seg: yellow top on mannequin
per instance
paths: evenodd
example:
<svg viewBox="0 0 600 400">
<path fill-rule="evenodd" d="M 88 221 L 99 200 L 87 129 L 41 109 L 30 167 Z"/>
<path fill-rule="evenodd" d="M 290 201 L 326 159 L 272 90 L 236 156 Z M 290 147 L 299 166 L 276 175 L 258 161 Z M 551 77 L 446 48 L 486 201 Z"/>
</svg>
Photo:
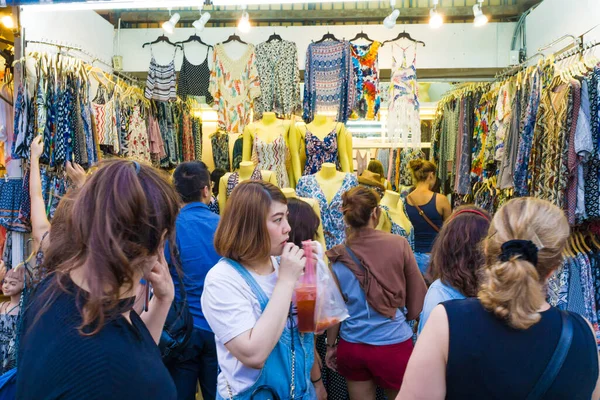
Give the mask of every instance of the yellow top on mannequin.
<svg viewBox="0 0 600 400">
<path fill-rule="evenodd" d="M 397 192 L 388 190 L 387 189 L 382 199 L 380 204 L 389 207 L 389 214 L 391 221 L 387 218 L 386 213 L 382 212 L 380 220 L 377 229 L 388 232 L 391 232 L 393 222 L 401 226 L 407 233 L 411 232 L 413 228 L 411 223 L 404 210 L 400 196 Z"/>
<path fill-rule="evenodd" d="M 321 169 L 315 176 L 316 179 L 328 203 L 330 203 L 334 197 L 341 187 L 346 176 L 346 173 L 337 171 L 335 164 L 331 163 L 324 163 Z"/>
<path fill-rule="evenodd" d="M 257 137 L 264 142 L 269 144 L 276 140 L 281 135 L 283 135 L 287 148 L 291 154 L 291 149 L 290 145 L 294 126 L 290 120 L 285 120 L 277 119 L 276 114 L 272 112 L 264 112 L 261 120 L 252 123 L 246 126 L 243 135 L 243 150 L 242 157 L 243 161 L 251 161 L 254 142 L 255 138 Z M 291 160 L 287 161 L 287 171 L 290 183 L 295 187 L 295 181 L 293 178 L 293 172 Z"/>
<path fill-rule="evenodd" d="M 295 198 L 303 201 L 309 204 L 319 218 L 319 222 L 321 220 L 320 208 L 317 200 L 310 198 L 301 197 L 297 196 L 295 190 L 291 188 L 285 188 L 281 189 L 284 194 L 286 198 Z M 320 222 L 317 231 L 315 240 L 322 244 L 324 250 L 326 248 L 322 224 Z"/>
<path fill-rule="evenodd" d="M 306 144 L 305 139 L 307 130 L 317 137 L 322 140 L 335 129 L 337 133 L 338 156 L 340 161 L 341 168 L 343 172 L 352 172 L 353 167 L 352 162 L 353 158 L 352 141 L 352 135 L 346 129 L 344 123 L 338 123 L 328 116 L 321 114 L 317 114 L 311 123 L 299 125 L 293 130 L 290 149 L 294 149 L 291 152 L 293 172 L 296 183 L 303 174 L 306 161 Z"/>
<path fill-rule="evenodd" d="M 227 186 L 229 178 L 233 173 L 227 173 L 222 176 L 219 182 L 219 187 L 218 202 L 221 213 L 225 208 L 227 200 Z M 254 171 L 255 167 L 253 163 L 249 161 L 242 161 L 240 164 L 240 168 L 238 172 L 239 176 L 239 183 L 250 179 Z M 278 185 L 277 180 L 275 173 L 268 171 L 261 170 L 262 180 L 273 184 L 277 186 Z"/>
</svg>

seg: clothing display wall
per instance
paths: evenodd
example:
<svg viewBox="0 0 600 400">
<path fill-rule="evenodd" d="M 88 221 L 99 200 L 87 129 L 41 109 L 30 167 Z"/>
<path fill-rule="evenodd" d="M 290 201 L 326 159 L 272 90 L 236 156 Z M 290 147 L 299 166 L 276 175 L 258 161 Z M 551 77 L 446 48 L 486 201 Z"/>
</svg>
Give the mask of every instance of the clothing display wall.
<svg viewBox="0 0 600 400">
<path fill-rule="evenodd" d="M 559 74 L 554 63 L 550 60 L 522 71 L 512 78 L 489 85 L 477 85 L 458 90 L 439 103 L 434 125 L 433 158 L 440 167 L 438 173 L 445 193 L 455 193 L 458 203 L 472 201 L 492 212 L 512 197 L 533 196 L 550 201 L 564 210 L 571 225 L 600 217 L 600 145 L 598 129 L 600 125 L 598 113 L 600 99 L 598 95 L 600 70 L 597 65 L 576 79 Z"/>
</svg>

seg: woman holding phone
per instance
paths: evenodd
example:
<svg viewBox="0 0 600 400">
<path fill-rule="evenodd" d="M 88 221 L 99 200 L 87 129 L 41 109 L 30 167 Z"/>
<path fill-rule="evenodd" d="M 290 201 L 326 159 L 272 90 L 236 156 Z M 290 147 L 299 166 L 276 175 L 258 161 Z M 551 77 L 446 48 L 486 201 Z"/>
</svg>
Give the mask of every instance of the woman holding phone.
<svg viewBox="0 0 600 400">
<path fill-rule="evenodd" d="M 19 366 L 17 374 L 17 398 L 24 400 L 51 399 L 113 399 L 176 400 L 176 388 L 162 360 L 157 344 L 174 295 L 173 284 L 163 252 L 166 239 L 172 235 L 178 210 L 178 197 L 165 175 L 152 167 L 126 160 L 104 161 L 98 170 L 81 189 L 71 205 L 70 217 L 66 219 L 66 230 L 71 236 L 66 257 L 64 240 L 50 240 L 43 267 L 52 272 L 40 284 L 25 314 L 19 356 Z M 152 285 L 154 296 L 143 319 L 132 309 L 136 293 L 141 292 L 142 277 Z"/>
</svg>

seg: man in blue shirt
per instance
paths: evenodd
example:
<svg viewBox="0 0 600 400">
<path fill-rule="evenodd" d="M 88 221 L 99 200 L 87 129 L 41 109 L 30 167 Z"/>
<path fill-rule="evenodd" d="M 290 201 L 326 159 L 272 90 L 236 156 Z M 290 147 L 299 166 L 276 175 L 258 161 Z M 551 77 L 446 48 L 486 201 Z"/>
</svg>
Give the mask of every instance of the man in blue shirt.
<svg viewBox="0 0 600 400">
<path fill-rule="evenodd" d="M 184 204 L 176 220 L 176 243 L 179 251 L 184 283 L 190 312 L 193 317 L 194 327 L 191 339 L 183 354 L 174 364 L 168 366 L 178 391 L 178 400 L 194 400 L 198 381 L 205 400 L 215 399 L 217 386 L 218 364 L 214 335 L 203 314 L 200 301 L 207 272 L 221 259 L 214 249 L 214 235 L 219 222 L 219 216 L 209 210 L 208 205 L 211 200 L 211 184 L 210 173 L 203 162 L 186 162 L 179 165 L 173 175 L 175 187 Z M 179 300 L 179 279 L 173 274 L 176 300 Z"/>
</svg>

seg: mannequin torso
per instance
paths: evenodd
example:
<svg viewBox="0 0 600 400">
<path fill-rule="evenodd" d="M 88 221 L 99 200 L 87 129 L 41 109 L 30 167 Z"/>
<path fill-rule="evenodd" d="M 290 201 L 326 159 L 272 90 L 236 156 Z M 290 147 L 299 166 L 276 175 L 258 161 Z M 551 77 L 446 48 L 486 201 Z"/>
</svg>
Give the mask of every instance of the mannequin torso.
<svg viewBox="0 0 600 400">
<path fill-rule="evenodd" d="M 381 201 L 381 205 L 389 209 L 388 213 L 391 220 L 389 229 L 391 230 L 391 223 L 395 223 L 404 229 L 407 233 L 411 232 L 413 228 L 411 223 L 409 219 L 404 210 L 403 204 L 399 194 L 393 191 L 387 190 L 384 196 Z"/>
<path fill-rule="evenodd" d="M 344 180 L 347 174 L 336 170 L 335 164 L 329 163 L 324 163 L 321 169 L 315 176 L 316 179 L 328 203 L 330 203 L 342 185 Z"/>
<path fill-rule="evenodd" d="M 232 175 L 232 173 L 227 173 L 222 176 L 219 182 L 219 190 L 218 201 L 221 212 L 224 210 L 228 197 L 228 185 L 229 179 Z M 247 161 L 240 162 L 240 168 L 238 172 L 239 178 L 238 183 L 251 179 L 255 169 L 254 163 Z M 263 181 L 269 182 L 277 186 L 278 183 L 274 172 L 261 170 L 260 173 Z"/>
<path fill-rule="evenodd" d="M 267 169 L 278 173 L 278 181 L 281 186 L 286 187 L 291 183 L 296 183 L 293 179 L 293 171 L 291 167 L 290 156 L 290 133 L 292 126 L 291 121 L 277 119 L 275 113 L 269 112 L 265 112 L 261 120 L 250 124 L 244 129 L 243 140 L 243 161 L 253 161 L 260 169 Z M 277 152 L 278 156 L 273 158 L 272 155 L 257 153 L 258 149 L 257 140 L 262 141 L 261 146 L 272 146 L 268 153 Z M 275 141 L 280 140 L 281 136 L 285 142 L 285 149 L 275 145 Z M 275 165 L 271 163 L 276 159 L 280 164 Z M 269 165 L 266 165 L 267 159 Z M 282 155 L 278 154 L 283 151 Z"/>
<path fill-rule="evenodd" d="M 318 202 L 321 213 L 321 220 L 325 237 L 326 244 L 326 248 L 330 249 L 335 246 L 344 242 L 345 238 L 345 224 L 342 210 L 342 197 L 343 193 L 358 185 L 358 180 L 354 174 L 338 172 L 334 163 L 324 163 L 318 173 L 311 175 L 302 176 L 296 188 L 297 195 L 303 197 L 309 197 L 314 199 Z"/>
</svg>

